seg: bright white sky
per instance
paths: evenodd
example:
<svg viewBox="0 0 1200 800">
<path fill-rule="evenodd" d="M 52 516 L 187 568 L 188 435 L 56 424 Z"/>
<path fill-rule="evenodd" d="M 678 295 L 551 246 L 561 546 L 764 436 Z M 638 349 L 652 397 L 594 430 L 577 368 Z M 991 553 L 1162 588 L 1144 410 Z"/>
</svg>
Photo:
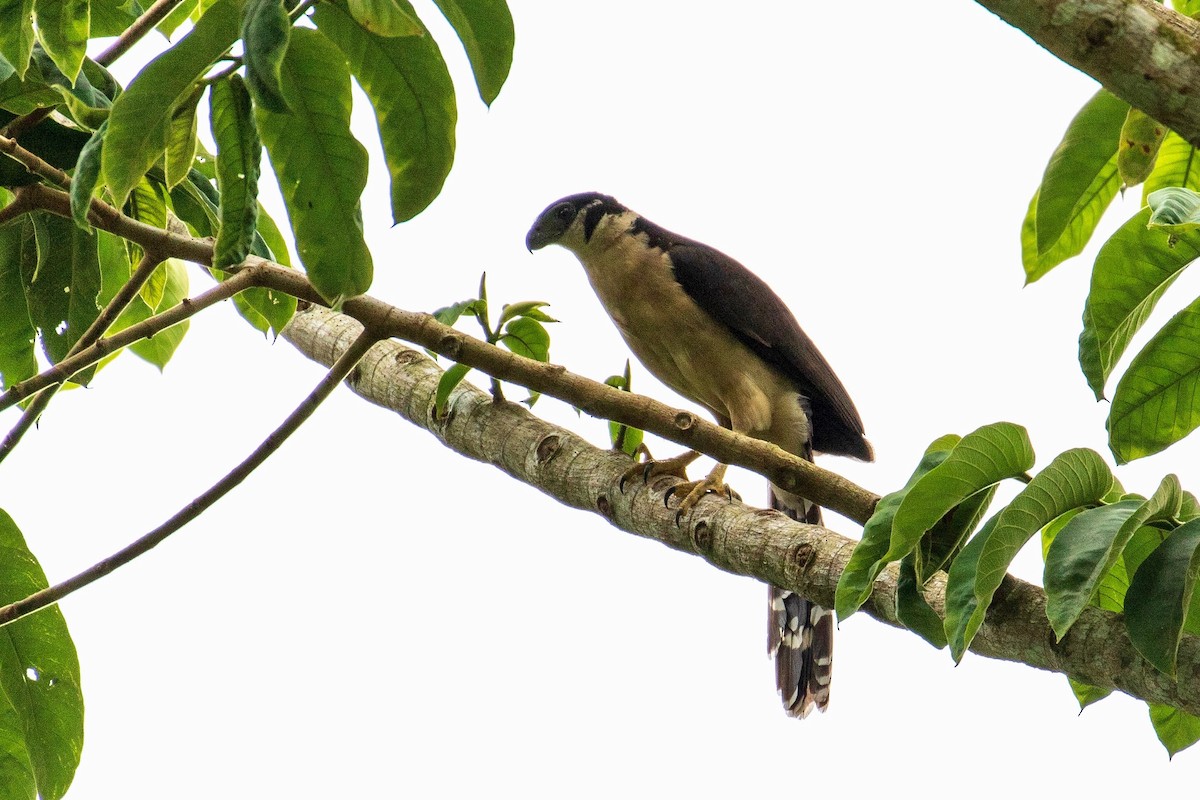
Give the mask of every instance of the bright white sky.
<svg viewBox="0 0 1200 800">
<path fill-rule="evenodd" d="M 857 616 L 840 626 L 831 712 L 797 723 L 780 711 L 765 650 L 765 589 L 552 502 L 491 468 L 459 459 L 417 429 L 341 390 L 278 455 L 222 504 L 146 558 L 62 603 L 83 661 L 88 743 L 71 797 L 582 797 L 862 795 L 896 781 L 923 788 L 932 777 L 982 798 L 1068 786 L 1082 797 L 1194 786 L 1200 754 L 1188 751 L 1169 764 L 1139 703 L 1115 696 L 1080 715 L 1063 677 L 969 655 L 960 667 L 913 636 Z M 879 493 L 902 485 L 929 440 L 1005 418 L 1028 426 L 1041 464 L 1073 445 L 1105 450 L 1104 406 L 1093 404 L 1074 357 L 1090 254 L 1023 290 L 1017 230 L 1048 155 L 1095 85 L 969 0 L 908 4 L 640 2 L 515 4 L 518 44 L 510 81 L 490 111 L 478 101 L 460 48 L 435 28 L 460 89 L 459 159 L 440 199 L 414 222 L 390 229 L 385 175 L 377 164 L 363 207 L 378 274 L 371 293 L 404 308 L 429 310 L 473 294 L 483 269 L 495 302 L 544 298 L 556 317 L 552 359 L 599 380 L 621 368 L 628 353 L 565 250 L 525 253 L 523 234 L 546 203 L 577 190 L 605 190 L 664 226 L 721 248 L 760 274 L 785 298 L 851 390 L 879 456 L 878 463 L 823 462 Z M 159 523 L 237 463 L 322 375 L 285 343 L 265 344 L 226 307 L 198 321 L 164 377 L 129 356 L 108 368 L 89 390 L 64 395 L 3 470 L 0 502 L 22 526 L 52 579 L 66 578 Z M 1196 492 L 1196 439 L 1117 473 L 1128 489 L 1149 492 L 1171 470 Z M 603 445 L 606 426 L 547 399 L 536 410 Z M 731 479 L 750 503 L 766 499 L 763 480 L 739 471 Z M 635 387 L 668 402 L 683 403 L 635 367 Z M 1036 580 L 1041 566 L 1032 546 L 1015 571 Z M 1104 223 L 1108 231 L 1137 208 L 1133 196 Z M 1195 282 L 1167 295 L 1172 310 L 1195 294 Z M 856 536 L 855 527 L 831 516 L 831 526 Z"/>
</svg>

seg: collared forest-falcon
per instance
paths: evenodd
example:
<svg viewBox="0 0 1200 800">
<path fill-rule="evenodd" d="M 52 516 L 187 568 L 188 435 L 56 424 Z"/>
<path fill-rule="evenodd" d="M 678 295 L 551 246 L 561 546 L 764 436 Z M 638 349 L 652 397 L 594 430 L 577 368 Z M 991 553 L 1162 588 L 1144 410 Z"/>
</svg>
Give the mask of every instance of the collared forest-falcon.
<svg viewBox="0 0 1200 800">
<path fill-rule="evenodd" d="M 669 232 L 603 194 L 591 192 L 564 197 L 543 210 L 526 237 L 530 252 L 557 243 L 579 259 L 599 300 L 638 359 L 657 378 L 684 397 L 706 408 L 725 428 L 773 443 L 811 461 L 814 451 L 872 461 L 873 453 L 859 416 L 843 385 L 781 299 L 760 279 L 739 262 L 709 246 Z M 823 711 L 829 702 L 833 628 L 832 612 L 782 588 L 770 587 L 768 647 L 775 660 L 777 687 L 787 714 L 804 718 L 814 707 Z M 725 465 L 719 464 L 704 480 L 677 485 L 667 494 L 681 497 L 680 511 L 690 508 L 708 491 L 732 492 L 724 485 Z M 770 505 L 798 521 L 821 524 L 820 507 L 771 485 Z M 685 467 L 700 454 L 692 452 L 647 466 L 644 474 L 684 474 Z"/>
</svg>

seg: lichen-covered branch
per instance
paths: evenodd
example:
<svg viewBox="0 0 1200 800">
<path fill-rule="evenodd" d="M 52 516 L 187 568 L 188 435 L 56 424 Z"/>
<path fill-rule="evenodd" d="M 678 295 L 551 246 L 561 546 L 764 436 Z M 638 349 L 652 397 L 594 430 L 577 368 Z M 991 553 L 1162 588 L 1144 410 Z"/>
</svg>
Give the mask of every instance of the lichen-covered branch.
<svg viewBox="0 0 1200 800">
<path fill-rule="evenodd" d="M 976 0 L 981 5 L 1030 36 L 1039 45 L 1067 63 L 1095 78 L 1114 94 L 1149 114 L 1195 145 L 1200 145 L 1200 104 L 1192 96 L 1200 91 L 1200 22 L 1184 16 L 1153 0 Z"/>
<path fill-rule="evenodd" d="M 433 434 L 458 453 L 499 468 L 569 506 L 599 514 L 616 527 L 699 556 L 723 570 L 792 589 L 832 608 L 836 585 L 855 543 L 833 531 L 792 521 L 781 514 L 728 502 L 714 495 L 704 499 L 676 526 L 674 509 L 665 508 L 662 495 L 673 479 L 659 479 L 647 487 L 638 482 L 621 492 L 617 483 L 630 462 L 624 454 L 598 449 L 571 432 L 537 418 L 517 403 L 493 402 L 491 396 L 464 382 L 451 397 L 448 414 L 441 420 L 433 416 L 434 395 L 442 371 L 421 352 L 393 342 L 373 348 L 348 380 L 353 390 L 371 402 L 390 409 Z M 1200 638 L 1185 637 L 1180 649 L 1178 683 L 1160 674 L 1134 651 L 1120 616 L 1094 608 L 1087 609 L 1062 642 L 1057 644 L 1045 614 L 1045 593 L 1039 588 L 1010 577 L 1006 579 L 970 649 L 979 654 L 1066 674 L 1093 685 L 1117 689 L 1148 701 L 1171 705 L 1200 715 Z M 309 358 L 328 365 L 357 337 L 362 327 L 349 317 L 316 307 L 298 313 L 283 335 Z M 897 570 L 894 564 L 879 577 L 865 611 L 888 624 L 900 626 L 895 614 Z M 944 575 L 939 575 L 927 586 L 926 598 L 937 612 L 943 613 Z"/>
</svg>

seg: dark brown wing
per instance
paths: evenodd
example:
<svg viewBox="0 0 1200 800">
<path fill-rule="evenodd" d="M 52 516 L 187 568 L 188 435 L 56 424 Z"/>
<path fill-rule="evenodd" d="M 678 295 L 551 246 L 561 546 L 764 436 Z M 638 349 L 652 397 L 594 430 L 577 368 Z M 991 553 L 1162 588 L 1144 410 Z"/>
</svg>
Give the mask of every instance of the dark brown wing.
<svg viewBox="0 0 1200 800">
<path fill-rule="evenodd" d="M 872 450 L 864 435 L 863 424 L 843 385 L 785 304 L 763 281 L 734 259 L 710 247 L 657 229 L 651 237 L 651 244 L 665 245 L 679 283 L 701 308 L 728 327 L 734 335 L 766 362 L 776 367 L 794 381 L 812 405 L 814 450 L 872 461 Z"/>
</svg>

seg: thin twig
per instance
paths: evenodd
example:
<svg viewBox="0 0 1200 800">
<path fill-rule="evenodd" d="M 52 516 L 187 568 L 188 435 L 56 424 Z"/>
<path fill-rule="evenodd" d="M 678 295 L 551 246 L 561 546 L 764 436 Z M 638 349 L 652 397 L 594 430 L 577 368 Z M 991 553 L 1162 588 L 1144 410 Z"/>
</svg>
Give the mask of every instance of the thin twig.
<svg viewBox="0 0 1200 800">
<path fill-rule="evenodd" d="M 148 9 L 107 48 L 94 59 L 101 66 L 109 66 L 128 51 L 137 42 L 162 21 L 183 0 L 158 0 Z"/>
<path fill-rule="evenodd" d="M 132 301 L 163 259 L 146 252 L 130 278 L 118 291 L 106 306 L 68 351 L 66 358 L 75 355 L 98 341 L 121 313 Z M 30 429 L 34 426 L 53 398 L 61 384 L 48 388 L 37 395 L 25 409 L 19 420 L 0 443 L 0 462 L 4 461 Z"/>
<path fill-rule="evenodd" d="M 0 395 L 0 412 L 49 387 L 66 381 L 74 374 L 118 350 L 142 339 L 148 338 L 189 318 L 199 312 L 244 290 L 258 285 L 261 274 L 256 268 L 246 268 L 206 292 L 183 301 L 178 305 L 99 341 L 75 355 L 67 358 L 38 375 L 14 385 Z"/>
<path fill-rule="evenodd" d="M 22 164 L 31 173 L 61 187 L 70 187 L 70 178 L 65 172 L 53 166 L 28 150 L 20 146 L 14 137 L 0 135 L 0 151 Z"/>
<path fill-rule="evenodd" d="M 147 552 L 185 525 L 194 520 L 247 477 L 283 444 L 349 374 L 362 357 L 380 338 L 369 330 L 363 332 L 343 354 L 313 391 L 251 454 L 229 473 L 162 524 L 117 552 L 67 580 L 0 608 L 0 627 L 57 602 L 77 590 L 112 572 Z"/>
</svg>

